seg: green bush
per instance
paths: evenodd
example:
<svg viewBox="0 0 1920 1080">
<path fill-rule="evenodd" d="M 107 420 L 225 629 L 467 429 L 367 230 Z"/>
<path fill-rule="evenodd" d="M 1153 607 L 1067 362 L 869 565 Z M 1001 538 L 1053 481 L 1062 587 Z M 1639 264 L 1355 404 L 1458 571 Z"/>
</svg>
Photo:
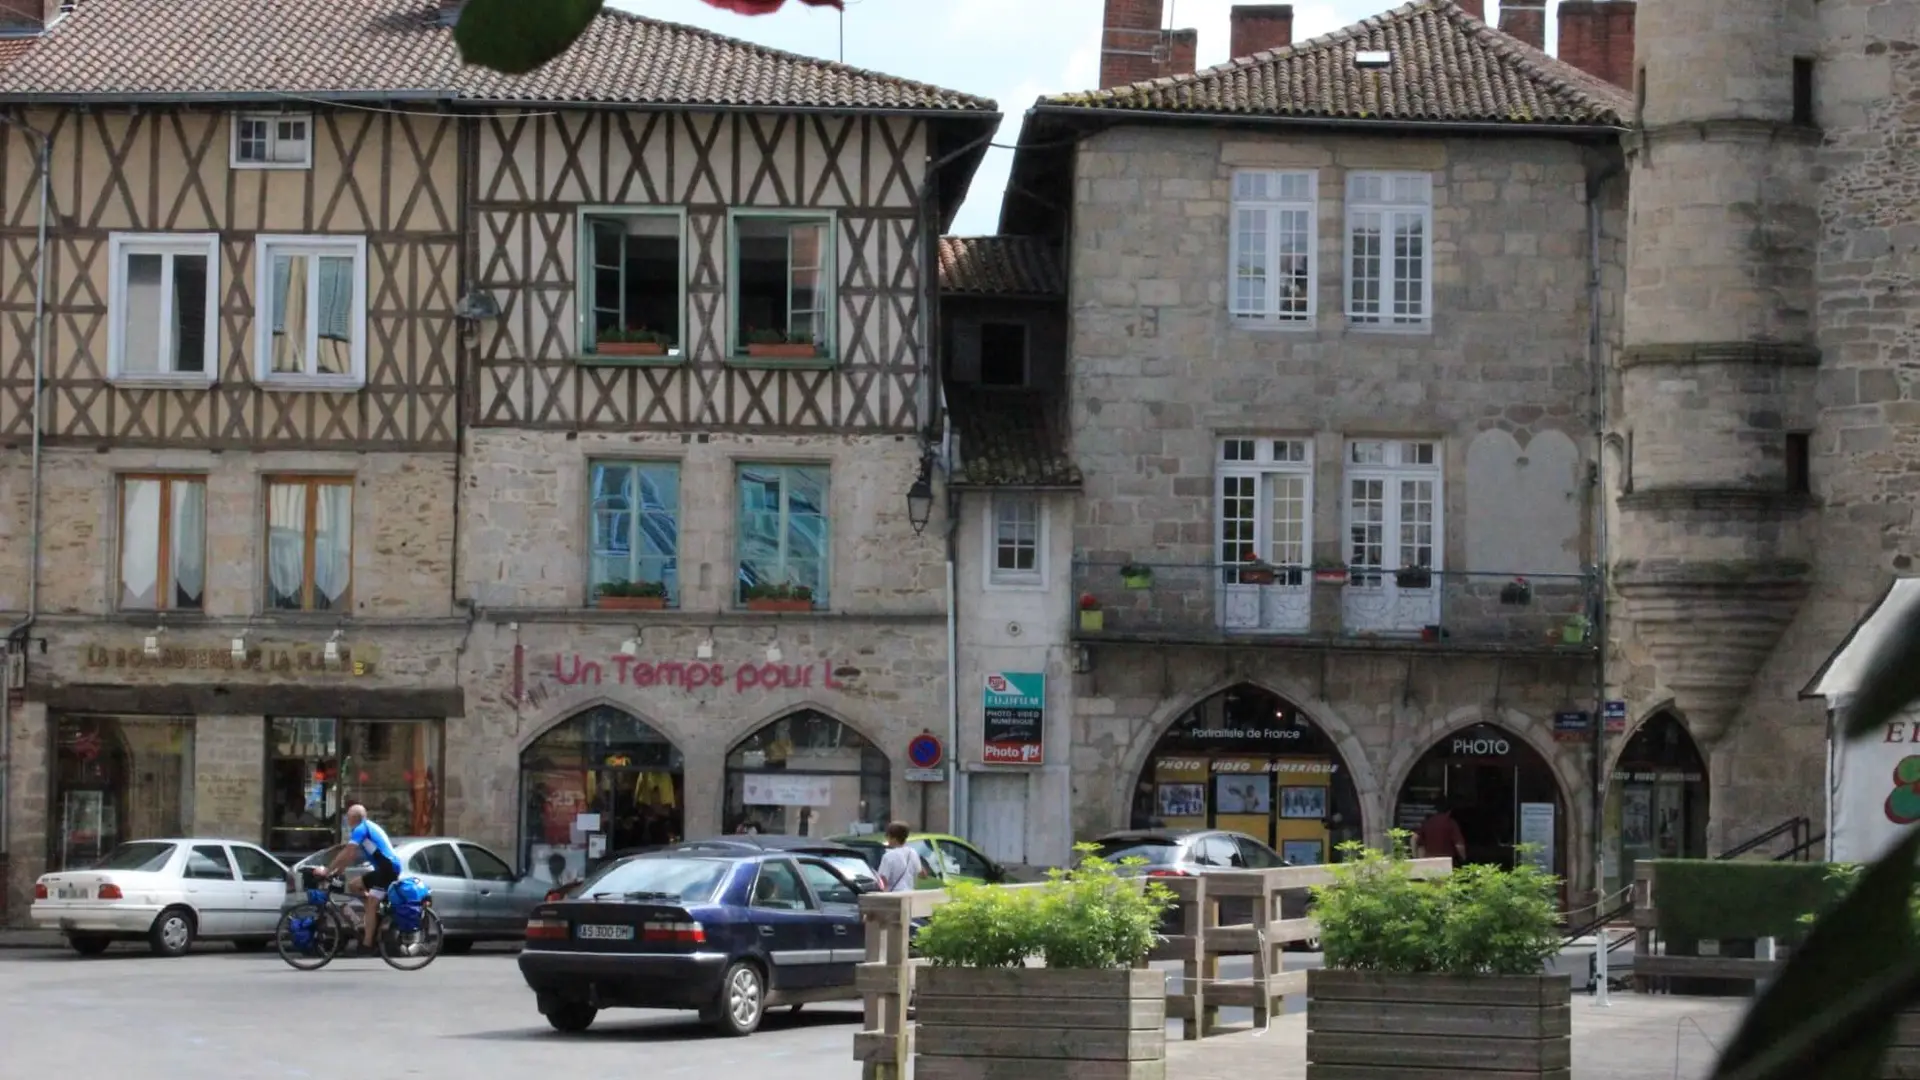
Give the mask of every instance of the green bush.
<svg viewBox="0 0 1920 1080">
<path fill-rule="evenodd" d="M 1830 874 L 1827 864 L 1764 861 L 1691 859 L 1651 861 L 1657 926 L 1661 936 L 1677 940 L 1724 940 L 1772 937 L 1791 943 L 1804 936 L 1803 914 L 1828 910 L 1849 887 L 1847 876 Z"/>
<path fill-rule="evenodd" d="M 1127 967 L 1147 956 L 1157 940 L 1157 925 L 1173 894 L 1165 886 L 1122 876 L 1115 865 L 1094 855 L 1094 845 L 1080 845 L 1082 860 L 1073 870 L 1051 870 L 1047 883 L 1031 888 L 1009 888 L 957 881 L 950 887 L 950 901 L 937 909 L 916 937 L 916 949 L 935 966 L 978 968 L 1018 967 L 1037 955 L 1052 969 L 1099 969 Z"/>
<path fill-rule="evenodd" d="M 1556 905 L 1557 879 L 1529 864 L 1511 870 L 1471 865 L 1439 880 L 1414 879 L 1406 853 L 1407 833 L 1395 831 L 1392 855 L 1352 842 L 1341 845 L 1344 860 L 1330 868 L 1334 883 L 1316 887 L 1314 912 L 1327 967 L 1398 974 L 1515 975 L 1538 974 L 1561 945 Z"/>
</svg>

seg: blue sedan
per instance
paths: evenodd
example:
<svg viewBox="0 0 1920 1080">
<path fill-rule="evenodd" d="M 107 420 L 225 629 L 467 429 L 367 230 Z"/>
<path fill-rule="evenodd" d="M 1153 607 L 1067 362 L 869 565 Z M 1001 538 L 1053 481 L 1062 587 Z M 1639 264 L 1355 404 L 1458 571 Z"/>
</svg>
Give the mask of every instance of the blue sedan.
<svg viewBox="0 0 1920 1080">
<path fill-rule="evenodd" d="M 682 849 L 637 855 L 600 868 L 568 899 L 543 903 L 532 909 L 519 966 L 541 1012 L 556 1030 L 575 1033 L 587 1029 L 603 1008 L 690 1009 L 726 1035 L 747 1035 L 757 1029 L 767 1008 L 856 999 L 855 968 L 865 957 L 864 929 L 858 909 L 859 888 L 824 856 L 795 853 Z"/>
</svg>

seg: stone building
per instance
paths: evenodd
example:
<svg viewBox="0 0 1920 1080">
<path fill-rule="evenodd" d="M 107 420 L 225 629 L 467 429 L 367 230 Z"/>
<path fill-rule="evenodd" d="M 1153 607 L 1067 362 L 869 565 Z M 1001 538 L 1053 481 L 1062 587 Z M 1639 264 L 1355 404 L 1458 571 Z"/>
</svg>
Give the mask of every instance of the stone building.
<svg viewBox="0 0 1920 1080">
<path fill-rule="evenodd" d="M 1234 11 L 1235 61 L 1207 71 L 1041 100 L 1028 115 L 1003 211 L 1002 232 L 1056 243 L 1067 277 L 1070 455 L 1085 477 L 1072 535 L 1076 671 L 1071 694 L 1074 834 L 1158 823 L 1241 829 L 1300 861 L 1327 860 L 1336 844 L 1418 825 L 1442 799 L 1457 804 L 1472 858 L 1511 861 L 1520 842 L 1583 889 L 1593 881 L 1596 578 L 1601 374 L 1618 342 L 1626 218 L 1620 139 L 1633 105 L 1626 91 L 1536 51 L 1447 0 L 1425 0 L 1299 45 L 1267 5 Z M 1113 4 L 1106 24 L 1141 15 L 1141 4 Z"/>
<path fill-rule="evenodd" d="M 82 4 L 6 54 L 0 96 L 0 610 L 10 628 L 0 761 L 0 847 L 10 919 L 22 919 L 35 877 L 133 836 L 216 833 L 296 856 L 332 840 L 343 801 L 361 798 L 394 833 L 461 833 L 546 876 L 658 836 L 745 826 L 836 834 L 919 813 L 899 767 L 912 734 L 949 726 L 946 519 L 933 517 L 940 397 L 928 363 L 935 247 L 998 120 L 991 102 L 608 11 L 569 61 L 519 79 L 461 67 L 451 36 L 460 4 L 425 0 L 348 0 L 289 23 L 274 6 L 193 0 L 157 19 L 141 4 Z M 925 819 L 944 825 L 949 785 L 937 784 Z"/>
</svg>

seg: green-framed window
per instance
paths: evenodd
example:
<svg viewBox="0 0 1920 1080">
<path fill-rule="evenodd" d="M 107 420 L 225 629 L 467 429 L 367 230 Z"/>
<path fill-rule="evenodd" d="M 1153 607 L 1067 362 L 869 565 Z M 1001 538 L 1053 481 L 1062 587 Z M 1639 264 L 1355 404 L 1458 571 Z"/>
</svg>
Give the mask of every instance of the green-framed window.
<svg viewBox="0 0 1920 1080">
<path fill-rule="evenodd" d="M 679 606 L 678 550 L 680 495 L 680 467 L 675 462 L 629 460 L 595 460 L 590 465 L 589 572 L 588 597 L 597 597 L 605 586 L 661 584 L 669 605 Z"/>
<path fill-rule="evenodd" d="M 582 355 L 610 359 L 680 358 L 686 343 L 686 295 L 685 218 L 678 210 L 586 208 L 579 215 L 579 351 Z"/>
<path fill-rule="evenodd" d="M 796 362 L 831 360 L 835 354 L 837 260 L 834 216 L 830 213 L 806 213 L 735 211 L 731 218 L 731 317 L 732 351 L 736 357 L 771 352 L 781 355 L 759 357 Z M 810 354 L 796 352 L 810 346 Z M 768 350 L 774 344 L 785 348 Z"/>
<path fill-rule="evenodd" d="M 739 498 L 737 596 L 742 602 L 761 587 L 806 587 L 816 607 L 827 608 L 830 551 L 829 474 L 828 466 L 751 463 L 737 466 L 737 485 Z"/>
</svg>

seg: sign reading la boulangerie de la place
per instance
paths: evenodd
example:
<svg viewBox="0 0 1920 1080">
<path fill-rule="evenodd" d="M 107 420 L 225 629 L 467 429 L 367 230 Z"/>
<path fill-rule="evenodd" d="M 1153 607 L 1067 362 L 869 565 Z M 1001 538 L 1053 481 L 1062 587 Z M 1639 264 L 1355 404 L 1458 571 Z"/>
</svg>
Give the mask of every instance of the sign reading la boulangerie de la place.
<svg viewBox="0 0 1920 1080">
<path fill-rule="evenodd" d="M 1038 765 L 1044 761 L 1045 677 L 1043 673 L 1000 672 L 986 674 L 984 693 L 983 762 L 990 764 Z"/>
</svg>

